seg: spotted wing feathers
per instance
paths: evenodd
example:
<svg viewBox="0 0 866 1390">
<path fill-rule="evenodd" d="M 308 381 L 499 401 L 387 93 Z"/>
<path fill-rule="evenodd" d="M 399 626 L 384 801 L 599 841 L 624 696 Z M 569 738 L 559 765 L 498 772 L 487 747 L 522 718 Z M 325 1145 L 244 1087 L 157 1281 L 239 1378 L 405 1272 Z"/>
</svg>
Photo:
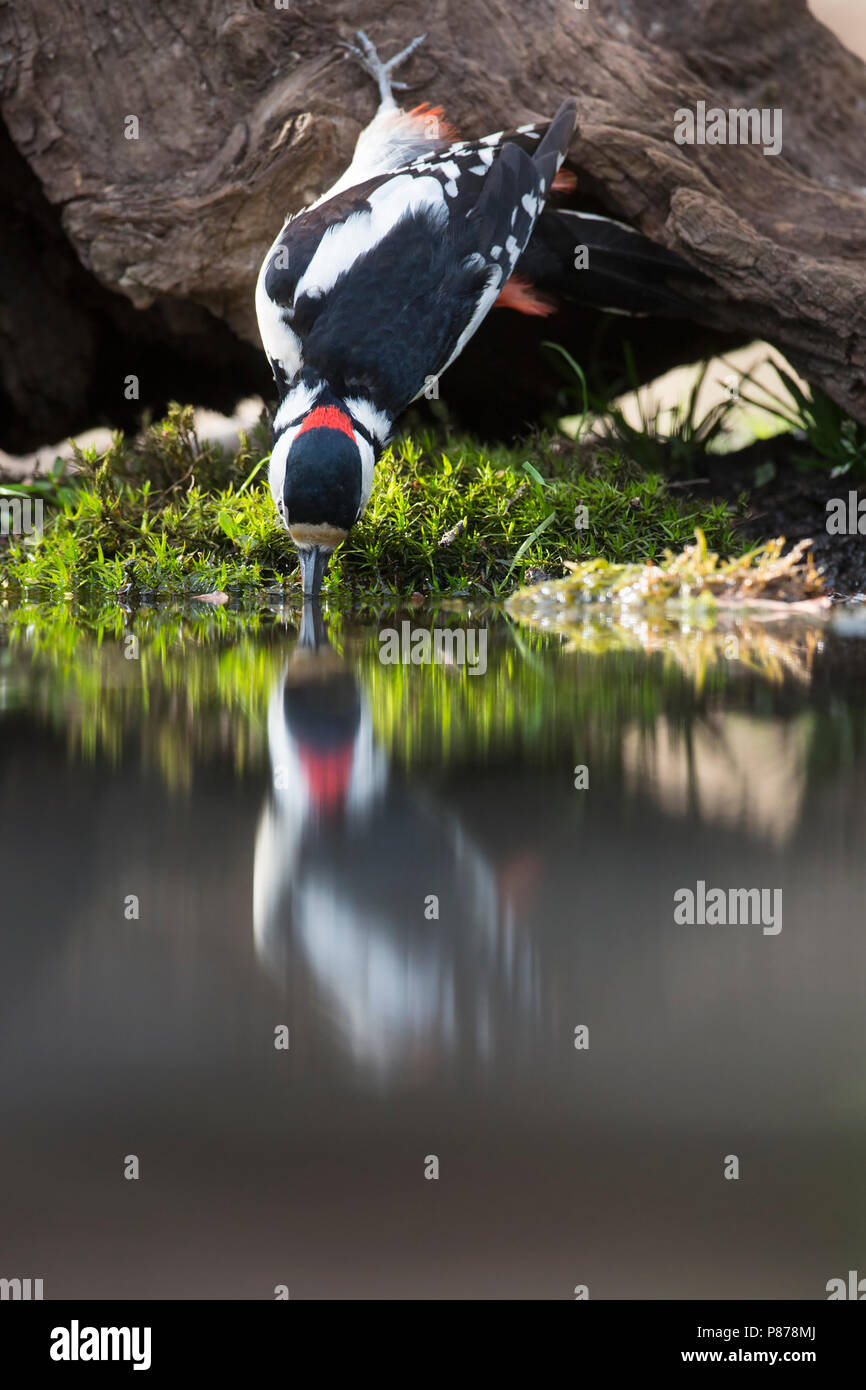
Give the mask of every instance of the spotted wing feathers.
<svg viewBox="0 0 866 1390">
<path fill-rule="evenodd" d="M 363 396 L 393 418 L 454 360 L 491 308 L 527 244 L 575 127 L 575 104 L 569 100 L 546 128 L 526 127 L 511 138 L 502 134 L 425 151 L 404 167 L 379 174 L 318 203 L 286 224 L 262 267 L 256 301 L 263 341 L 281 388 L 299 372 L 320 374 L 340 396 Z"/>
</svg>

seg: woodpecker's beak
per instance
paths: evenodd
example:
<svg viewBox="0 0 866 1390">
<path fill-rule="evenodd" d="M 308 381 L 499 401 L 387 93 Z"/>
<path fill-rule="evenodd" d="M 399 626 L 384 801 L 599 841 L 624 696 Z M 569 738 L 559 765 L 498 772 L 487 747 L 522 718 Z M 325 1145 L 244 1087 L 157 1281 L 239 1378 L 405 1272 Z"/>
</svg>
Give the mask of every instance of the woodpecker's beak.
<svg viewBox="0 0 866 1390">
<path fill-rule="evenodd" d="M 323 580 L 332 552 L 330 548 L 326 549 L 320 546 L 313 545 L 299 548 L 299 554 L 302 582 L 302 591 L 305 598 L 313 597 L 318 598 Z"/>
</svg>

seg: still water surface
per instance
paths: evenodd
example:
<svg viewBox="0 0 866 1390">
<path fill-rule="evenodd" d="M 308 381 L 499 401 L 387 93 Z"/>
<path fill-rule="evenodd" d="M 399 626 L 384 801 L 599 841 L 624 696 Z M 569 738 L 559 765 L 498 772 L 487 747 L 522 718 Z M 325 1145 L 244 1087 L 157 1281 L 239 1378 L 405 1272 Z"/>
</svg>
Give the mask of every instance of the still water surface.
<svg viewBox="0 0 866 1390">
<path fill-rule="evenodd" d="M 595 1298 L 824 1298 L 827 1280 L 866 1267 L 866 943 L 866 643 L 820 628 L 740 629 L 733 656 L 704 632 L 588 622 L 571 636 L 520 628 L 500 614 L 411 614 L 413 626 L 467 622 L 485 631 L 487 669 L 382 664 L 379 626 L 332 615 L 318 650 L 298 643 L 298 613 L 170 610 L 110 616 L 10 609 L 0 625 L 0 701 L 3 918 L 0 936 L 0 1276 L 43 1277 L 46 1298 L 269 1298 L 284 1284 L 293 1298 L 571 1298 L 580 1284 Z M 675 893 L 712 887 L 781 890 L 781 929 L 676 922 Z M 124 1179 L 128 1155 L 139 1158 L 139 1180 Z M 274 1047 L 279 1027 L 289 1028 L 289 1050 Z"/>
</svg>

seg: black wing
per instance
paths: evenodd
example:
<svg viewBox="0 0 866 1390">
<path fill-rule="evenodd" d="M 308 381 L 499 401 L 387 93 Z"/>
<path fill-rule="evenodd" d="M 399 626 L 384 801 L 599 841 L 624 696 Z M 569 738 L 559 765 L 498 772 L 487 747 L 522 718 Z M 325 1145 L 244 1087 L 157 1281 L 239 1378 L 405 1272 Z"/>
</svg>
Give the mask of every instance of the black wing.
<svg viewBox="0 0 866 1390">
<path fill-rule="evenodd" d="M 525 248 L 574 129 L 575 103 L 565 102 L 543 134 L 530 128 L 512 138 L 499 135 L 454 145 L 319 204 L 288 223 L 269 254 L 262 280 L 268 298 L 299 345 L 300 366 L 323 376 L 342 398 L 363 395 L 393 418 L 456 358 L 490 309 Z M 269 356 L 280 358 L 272 351 L 263 326 L 262 334 Z"/>
</svg>

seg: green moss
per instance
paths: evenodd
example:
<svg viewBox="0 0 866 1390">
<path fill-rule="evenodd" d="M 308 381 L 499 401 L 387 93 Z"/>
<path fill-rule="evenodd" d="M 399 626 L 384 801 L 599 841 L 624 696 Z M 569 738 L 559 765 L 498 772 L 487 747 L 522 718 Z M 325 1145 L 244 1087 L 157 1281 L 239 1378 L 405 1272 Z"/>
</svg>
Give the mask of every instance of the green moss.
<svg viewBox="0 0 866 1390">
<path fill-rule="evenodd" d="M 661 475 L 647 474 L 609 449 L 590 455 L 557 438 L 537 437 L 520 449 L 490 448 L 459 438 L 445 452 L 430 436 L 398 441 L 380 460 L 372 497 L 364 518 L 334 557 L 324 591 L 335 598 L 341 591 L 505 595 L 535 566 L 559 574 L 563 561 L 600 556 L 615 562 L 646 562 L 685 542 L 699 525 L 715 547 L 732 548 L 731 514 L 723 502 L 699 503 L 669 492 Z M 176 406 L 136 442 L 117 435 L 108 451 L 78 453 L 78 473 L 40 486 L 46 504 L 43 535 L 8 539 L 0 552 L 0 575 L 8 586 L 70 592 L 89 586 L 111 593 L 124 583 L 124 563 L 135 560 L 135 580 L 143 592 L 174 593 L 281 587 L 297 580 L 297 556 L 277 520 L 264 477 L 267 458 L 264 433 L 255 433 L 233 456 L 195 439 L 191 409 Z"/>
<path fill-rule="evenodd" d="M 512 612 L 521 613 L 538 608 L 554 611 L 576 604 L 604 601 L 631 606 L 638 604 L 644 607 L 679 602 L 711 601 L 713 605 L 740 606 L 765 603 L 807 603 L 824 598 L 824 586 L 820 571 L 814 566 L 809 541 L 800 541 L 785 554 L 783 538 L 767 541 L 741 556 L 725 560 L 709 548 L 705 535 L 698 527 L 695 542 L 677 554 L 667 551 L 659 564 L 616 564 L 600 559 L 565 563 L 569 573 L 566 578 L 533 586 L 513 594 L 509 604 Z"/>
</svg>

